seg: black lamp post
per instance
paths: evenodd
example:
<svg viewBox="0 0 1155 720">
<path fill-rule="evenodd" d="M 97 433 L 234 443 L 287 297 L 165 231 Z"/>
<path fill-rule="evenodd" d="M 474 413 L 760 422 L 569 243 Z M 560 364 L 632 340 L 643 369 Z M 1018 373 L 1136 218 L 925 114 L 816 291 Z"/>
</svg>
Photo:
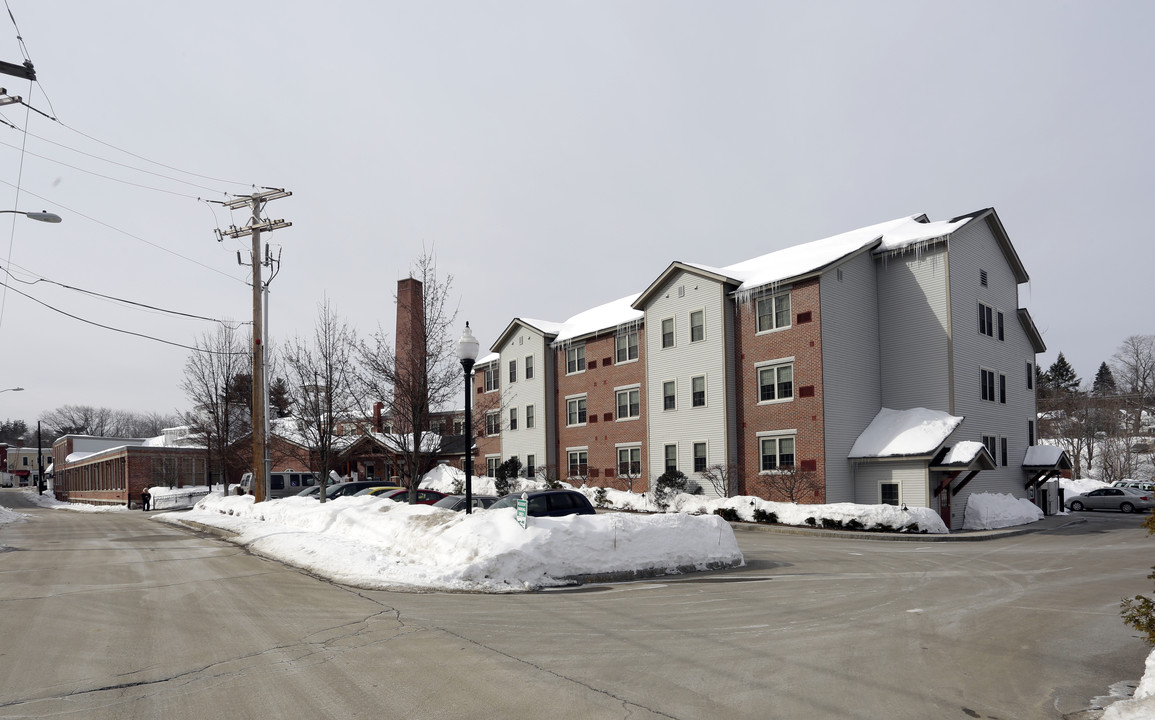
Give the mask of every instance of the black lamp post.
<svg viewBox="0 0 1155 720">
<path fill-rule="evenodd" d="M 472 478 L 473 474 L 472 451 L 473 440 L 472 429 L 471 392 L 471 373 L 478 354 L 479 346 L 466 321 L 466 326 L 462 336 L 458 341 L 457 354 L 463 368 L 465 384 L 465 431 L 466 449 L 464 461 L 466 502 L 465 512 L 471 515 L 472 507 Z"/>
</svg>

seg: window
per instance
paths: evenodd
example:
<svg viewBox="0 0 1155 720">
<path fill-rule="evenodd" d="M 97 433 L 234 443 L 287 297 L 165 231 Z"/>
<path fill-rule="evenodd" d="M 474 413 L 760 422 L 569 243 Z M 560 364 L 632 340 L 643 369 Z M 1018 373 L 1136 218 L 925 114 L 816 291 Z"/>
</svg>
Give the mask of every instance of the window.
<svg viewBox="0 0 1155 720">
<path fill-rule="evenodd" d="M 667 318 L 661 321 L 661 348 L 668 348 L 673 347 L 675 343 L 674 328 L 674 318 Z"/>
<path fill-rule="evenodd" d="M 453 423 L 453 434 L 458 435 L 462 434 L 463 426 L 462 421 L 455 420 Z"/>
<path fill-rule="evenodd" d="M 880 503 L 895 506 L 900 506 L 900 484 L 893 482 L 883 482 L 879 484 L 880 492 Z"/>
<path fill-rule="evenodd" d="M 634 447 L 630 448 L 618 448 L 618 475 L 621 477 L 635 477 L 640 476 L 640 447 Z"/>
<path fill-rule="evenodd" d="M 690 342 L 697 342 L 705 339 L 704 326 L 704 310 L 690 312 Z"/>
<path fill-rule="evenodd" d="M 995 372 L 981 368 L 981 400 L 995 402 Z"/>
<path fill-rule="evenodd" d="M 535 454 L 527 454 L 525 468 L 524 467 L 525 477 L 532 478 L 536 476 L 536 469 Z"/>
<path fill-rule="evenodd" d="M 700 473 L 705 471 L 707 466 L 707 443 L 703 442 L 695 442 L 693 445 L 693 466 L 694 472 Z"/>
<path fill-rule="evenodd" d="M 999 401 L 1002 405 L 1007 403 L 1007 380 L 1006 375 L 999 373 Z"/>
<path fill-rule="evenodd" d="M 996 464 L 998 463 L 997 440 L 996 436 L 984 435 L 982 437 L 982 442 L 994 460 Z"/>
<path fill-rule="evenodd" d="M 567 399 L 567 426 L 583 425 L 587 422 L 586 405 L 586 398 L 584 396 L 576 398 Z"/>
<path fill-rule="evenodd" d="M 669 444 L 664 446 L 664 467 L 666 472 L 673 472 L 677 470 L 677 446 L 674 444 Z"/>
<path fill-rule="evenodd" d="M 702 407 L 706 405 L 706 385 L 704 376 L 697 376 L 692 378 L 691 382 L 692 386 L 692 407 Z"/>
<path fill-rule="evenodd" d="M 517 364 L 516 359 L 509 361 L 509 382 L 514 384 L 517 380 Z"/>
<path fill-rule="evenodd" d="M 618 364 L 638 359 L 638 330 L 631 330 L 617 334 L 615 342 L 616 350 L 616 361 Z"/>
<path fill-rule="evenodd" d="M 1004 437 L 1000 437 L 1001 461 L 1001 466 L 1008 466 L 1008 438 Z"/>
<path fill-rule="evenodd" d="M 588 474 L 588 452 L 585 450 L 569 451 L 568 456 L 569 472 L 568 474 L 570 478 L 584 477 Z"/>
<path fill-rule="evenodd" d="M 1026 389 L 1034 389 L 1034 377 L 1035 373 L 1033 364 L 1030 362 L 1026 362 Z"/>
<path fill-rule="evenodd" d="M 534 375 L 534 355 L 525 356 L 525 379 L 528 380 L 533 379 Z"/>
<path fill-rule="evenodd" d="M 774 296 L 761 298 L 756 301 L 757 324 L 756 332 L 765 332 L 790 326 L 791 302 L 789 292 Z"/>
<path fill-rule="evenodd" d="M 665 381 L 663 384 L 663 410 L 672 410 L 676 409 L 676 381 Z"/>
<path fill-rule="evenodd" d="M 1003 312 L 999 311 L 997 313 L 997 336 L 999 341 L 1005 341 L 1004 332 L 1004 316 Z"/>
<path fill-rule="evenodd" d="M 498 368 L 496 364 L 486 366 L 484 373 L 485 373 L 485 392 L 491 392 L 499 389 L 499 381 Z"/>
<path fill-rule="evenodd" d="M 617 403 L 617 420 L 632 419 L 640 417 L 640 388 L 620 390 L 616 393 Z"/>
<path fill-rule="evenodd" d="M 794 459 L 795 439 L 791 437 L 769 437 L 761 439 L 761 472 L 772 472 L 779 469 L 794 467 Z"/>
<path fill-rule="evenodd" d="M 517 408 L 511 408 L 509 411 L 509 429 L 513 431 L 517 430 L 518 420 L 518 413 Z"/>
<path fill-rule="evenodd" d="M 567 348 L 566 354 L 567 362 L 567 374 L 572 374 L 584 372 L 586 368 L 584 345 Z"/>
<path fill-rule="evenodd" d="M 500 415 L 499 411 L 486 412 L 485 419 L 485 434 L 488 436 L 497 436 L 500 432 Z"/>
<path fill-rule="evenodd" d="M 526 412 L 525 422 L 527 430 L 535 428 L 535 405 L 526 405 Z"/>
<path fill-rule="evenodd" d="M 491 456 L 486 458 L 486 466 L 487 468 L 486 473 L 487 477 L 496 477 L 497 470 L 501 463 L 500 456 Z"/>
<path fill-rule="evenodd" d="M 1031 420 L 1028 420 L 1028 446 L 1035 446 L 1035 421 Z"/>
<path fill-rule="evenodd" d="M 759 402 L 768 402 L 793 399 L 793 388 L 792 377 L 793 363 L 760 368 L 758 372 L 759 390 Z"/>
<path fill-rule="evenodd" d="M 993 308 L 981 302 L 979 304 L 979 332 L 988 336 L 994 337 Z"/>
</svg>

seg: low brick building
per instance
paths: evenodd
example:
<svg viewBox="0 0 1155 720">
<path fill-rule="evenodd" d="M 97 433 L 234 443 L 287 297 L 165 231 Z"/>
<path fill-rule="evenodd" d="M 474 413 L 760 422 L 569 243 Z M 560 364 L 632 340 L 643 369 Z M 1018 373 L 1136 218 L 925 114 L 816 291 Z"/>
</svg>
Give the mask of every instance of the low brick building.
<svg viewBox="0 0 1155 720">
<path fill-rule="evenodd" d="M 138 508 L 143 489 L 154 486 L 181 487 L 204 485 L 208 482 L 207 451 L 202 447 L 184 444 L 166 444 L 167 438 L 113 438 L 77 435 L 67 435 L 58 439 L 53 446 L 53 493 L 57 500 L 102 505 L 121 505 Z"/>
</svg>

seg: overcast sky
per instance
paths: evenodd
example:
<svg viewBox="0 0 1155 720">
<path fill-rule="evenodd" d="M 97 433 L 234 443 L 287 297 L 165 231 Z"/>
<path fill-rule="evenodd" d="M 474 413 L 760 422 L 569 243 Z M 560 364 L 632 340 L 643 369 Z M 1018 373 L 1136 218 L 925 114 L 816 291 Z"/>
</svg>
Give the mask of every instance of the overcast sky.
<svg viewBox="0 0 1155 720">
<path fill-rule="evenodd" d="M 271 289 L 270 328 L 273 341 L 310 331 L 323 297 L 361 333 L 394 329 L 394 288 L 424 248 L 433 249 L 460 302 L 459 328 L 469 319 L 485 350 L 514 316 L 558 320 L 642 289 L 674 259 L 720 266 L 884 220 L 926 212 L 934 221 L 994 206 L 1032 278 L 1019 292 L 1049 347 L 1038 361 L 1046 369 L 1061 350 L 1086 382 L 1128 334 L 1153 334 L 1150 274 L 1155 254 L 1146 221 L 1155 188 L 1155 143 L 1152 139 L 1155 4 L 1148 2 L 629 2 L 195 2 L 6 0 L 38 74 L 38 84 L 0 75 L 0 84 L 61 122 L 12 106 L 0 108 L 0 150 L 0 209 L 53 210 L 65 219 L 56 226 L 0 215 L 0 259 L 10 271 L 0 326 L 0 388 L 27 388 L 0 394 L 0 417 L 28 420 L 67 403 L 169 413 L 190 406 L 179 387 L 188 350 L 86 324 L 46 306 L 102 324 L 190 346 L 214 324 L 120 304 L 34 280 L 39 278 L 160 308 L 241 322 L 251 320 L 251 290 L 235 256 L 246 241 L 217 241 L 213 230 L 247 218 L 207 203 L 260 186 L 286 187 L 294 196 L 271 203 L 266 214 L 294 225 L 266 236 L 284 260 Z M 15 26 L 0 22 L 0 61 L 24 61 Z"/>
</svg>

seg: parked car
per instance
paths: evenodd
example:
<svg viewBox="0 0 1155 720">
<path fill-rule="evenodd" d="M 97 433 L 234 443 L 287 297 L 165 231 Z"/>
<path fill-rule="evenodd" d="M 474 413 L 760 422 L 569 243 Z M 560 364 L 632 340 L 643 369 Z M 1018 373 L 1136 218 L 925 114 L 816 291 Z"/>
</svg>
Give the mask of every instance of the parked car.
<svg viewBox="0 0 1155 720">
<path fill-rule="evenodd" d="M 298 495 L 302 489 L 317 485 L 317 478 L 312 472 L 289 472 L 273 472 L 269 474 L 269 500 Z M 253 495 L 253 473 L 244 473 L 239 484 L 244 494 Z"/>
<path fill-rule="evenodd" d="M 368 496 L 374 496 L 404 488 L 400 486 L 392 484 L 388 484 L 380 487 L 369 487 L 359 491 L 354 494 L 355 497 Z"/>
<path fill-rule="evenodd" d="M 1125 487 L 1104 487 L 1074 496 L 1066 500 L 1065 505 L 1073 511 L 1104 509 L 1118 510 L 1124 513 L 1149 510 L 1155 506 L 1155 497 L 1152 493 Z"/>
<path fill-rule="evenodd" d="M 298 497 L 311 497 L 317 500 L 321 489 L 320 485 L 316 485 L 309 487 L 307 487 L 297 494 Z"/>
<path fill-rule="evenodd" d="M 1137 490 L 1149 492 L 1155 491 L 1155 484 L 1149 482 L 1133 480 L 1123 480 L 1114 482 L 1112 487 L 1120 487 L 1137 489 Z"/>
<path fill-rule="evenodd" d="M 360 480 L 336 484 L 330 487 L 326 493 L 326 499 L 330 500 L 340 497 L 354 495 L 367 488 L 380 487 L 397 487 L 393 483 L 386 481 L 380 481 Z"/>
<path fill-rule="evenodd" d="M 445 497 L 445 494 L 438 491 L 423 489 L 418 489 L 416 503 L 419 504 L 432 505 Z M 401 488 L 382 493 L 377 496 L 382 497 L 398 502 L 407 503 L 409 490 L 405 488 Z"/>
<path fill-rule="evenodd" d="M 584 494 L 571 490 L 543 490 L 525 493 L 527 497 L 527 515 L 534 517 L 556 517 L 576 514 L 591 515 L 596 514 L 594 508 Z M 523 493 L 512 493 L 501 498 L 492 505 L 489 509 L 497 509 L 509 507 L 516 508 L 516 503 Z"/>
<path fill-rule="evenodd" d="M 434 503 L 434 506 L 457 511 L 464 511 L 466 507 L 466 495 L 449 495 Z M 497 496 L 483 495 L 472 495 L 472 509 L 477 510 L 489 508 L 493 504 L 499 499 Z"/>
</svg>

